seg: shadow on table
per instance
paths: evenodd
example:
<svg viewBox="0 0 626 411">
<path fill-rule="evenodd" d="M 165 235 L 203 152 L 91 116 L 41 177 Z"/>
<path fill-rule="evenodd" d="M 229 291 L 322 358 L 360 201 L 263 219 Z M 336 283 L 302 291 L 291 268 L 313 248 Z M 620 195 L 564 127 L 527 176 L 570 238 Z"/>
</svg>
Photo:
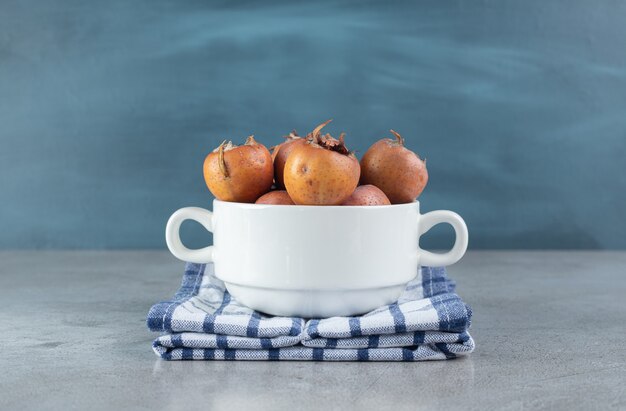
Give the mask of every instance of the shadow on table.
<svg viewBox="0 0 626 411">
<path fill-rule="evenodd" d="M 444 397 L 448 400 L 452 397 L 465 395 L 471 390 L 474 383 L 474 365 L 471 356 L 449 361 L 431 361 L 415 363 L 281 362 L 169 362 L 156 359 L 153 370 L 153 377 L 163 393 L 168 391 L 172 406 L 181 402 L 202 404 L 214 407 L 229 407 L 233 409 L 274 409 L 280 406 L 291 406 L 309 402 L 309 406 L 316 408 L 326 406 L 337 407 L 342 404 L 354 405 L 361 402 L 387 404 L 416 404 L 436 406 Z"/>
</svg>

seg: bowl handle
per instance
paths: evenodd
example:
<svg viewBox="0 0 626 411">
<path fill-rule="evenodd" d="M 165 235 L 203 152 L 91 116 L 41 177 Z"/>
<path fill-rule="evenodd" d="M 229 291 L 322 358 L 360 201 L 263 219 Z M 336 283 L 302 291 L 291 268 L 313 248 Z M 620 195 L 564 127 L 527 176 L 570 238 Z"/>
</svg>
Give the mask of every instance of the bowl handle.
<svg viewBox="0 0 626 411">
<path fill-rule="evenodd" d="M 209 232 L 213 232 L 213 213 L 206 209 L 195 207 L 186 207 L 178 210 L 172 214 L 167 223 L 165 235 L 167 245 L 171 253 L 178 259 L 194 263 L 207 263 L 213 261 L 213 254 L 214 246 L 209 246 L 199 249 L 192 250 L 184 246 L 180 238 L 180 225 L 186 220 L 193 220 L 199 223 L 206 228 Z"/>
<path fill-rule="evenodd" d="M 418 258 L 421 265 L 437 267 L 445 266 L 453 264 L 460 260 L 466 252 L 468 244 L 468 232 L 467 227 L 463 219 L 457 214 L 451 211 L 443 210 L 437 210 L 420 215 L 419 232 L 420 237 L 434 226 L 441 223 L 447 223 L 451 225 L 455 232 L 455 242 L 453 247 L 448 252 L 440 254 L 427 251 L 420 248 L 418 251 Z"/>
</svg>

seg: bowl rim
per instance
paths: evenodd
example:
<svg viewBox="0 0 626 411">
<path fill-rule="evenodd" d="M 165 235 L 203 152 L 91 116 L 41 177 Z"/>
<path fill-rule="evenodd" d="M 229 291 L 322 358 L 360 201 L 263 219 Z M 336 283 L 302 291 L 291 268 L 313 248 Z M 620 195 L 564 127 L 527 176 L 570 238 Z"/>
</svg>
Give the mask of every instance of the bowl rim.
<svg viewBox="0 0 626 411">
<path fill-rule="evenodd" d="M 258 209 L 267 208 L 279 208 L 302 209 L 323 209 L 327 210 L 340 209 L 344 210 L 357 209 L 393 209 L 406 207 L 406 208 L 418 206 L 418 208 L 420 203 L 418 199 L 410 203 L 405 203 L 399 204 L 366 206 L 362 205 L 305 205 L 261 204 L 252 203 L 232 202 L 220 200 L 216 198 L 212 202 L 229 206 L 244 208 Z"/>
</svg>

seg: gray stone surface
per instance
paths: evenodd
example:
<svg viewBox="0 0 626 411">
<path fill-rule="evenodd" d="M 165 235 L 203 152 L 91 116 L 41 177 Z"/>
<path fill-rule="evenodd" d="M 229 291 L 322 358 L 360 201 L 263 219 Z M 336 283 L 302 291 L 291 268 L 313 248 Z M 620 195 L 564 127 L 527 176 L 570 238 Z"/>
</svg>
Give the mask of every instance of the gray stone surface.
<svg viewBox="0 0 626 411">
<path fill-rule="evenodd" d="M 144 318 L 152 303 L 170 297 L 179 284 L 183 265 L 164 252 L 0 252 L 0 350 L 0 409 L 197 409 L 337 409 L 360 408 L 397 409 L 625 409 L 626 343 L 626 252 L 472 252 L 448 271 L 459 284 L 458 292 L 475 309 L 472 331 L 478 350 L 468 358 L 453 361 L 405 364 L 385 363 L 163 362 L 149 348 L 154 335 L 147 331 Z"/>
</svg>

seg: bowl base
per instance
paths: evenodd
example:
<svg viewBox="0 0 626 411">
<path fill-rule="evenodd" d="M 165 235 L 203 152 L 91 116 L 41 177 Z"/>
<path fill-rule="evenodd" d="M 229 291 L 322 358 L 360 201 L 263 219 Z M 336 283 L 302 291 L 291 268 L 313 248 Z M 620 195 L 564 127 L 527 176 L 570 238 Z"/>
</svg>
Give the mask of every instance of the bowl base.
<svg viewBox="0 0 626 411">
<path fill-rule="evenodd" d="M 311 318 L 325 318 L 339 316 L 350 316 L 363 314 L 380 307 L 397 301 L 405 287 L 405 284 L 387 287 L 364 289 L 334 291 L 330 290 L 292 290 L 263 288 L 239 285 L 226 282 L 226 286 L 231 295 L 239 302 L 257 311 L 276 316 L 281 316 Z"/>
</svg>

